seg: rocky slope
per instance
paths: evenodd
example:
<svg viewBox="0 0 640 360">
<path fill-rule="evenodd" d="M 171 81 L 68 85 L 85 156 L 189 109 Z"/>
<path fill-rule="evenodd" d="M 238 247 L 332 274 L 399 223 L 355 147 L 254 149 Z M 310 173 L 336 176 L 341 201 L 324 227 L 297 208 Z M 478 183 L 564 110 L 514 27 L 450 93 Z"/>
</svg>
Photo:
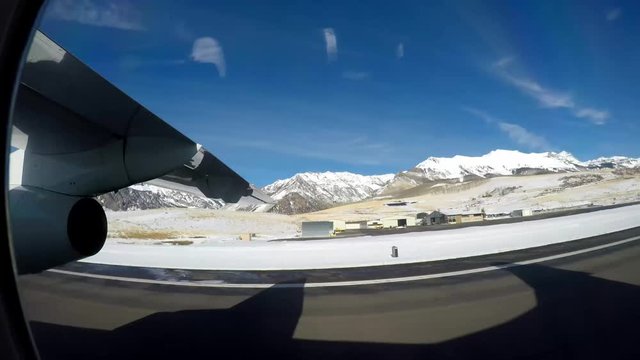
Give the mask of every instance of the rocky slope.
<svg viewBox="0 0 640 360">
<path fill-rule="evenodd" d="M 385 188 L 382 193 L 387 194 L 421 185 L 429 181 L 459 179 L 484 178 L 496 176 L 523 175 L 531 175 L 547 173 L 570 172 L 578 172 L 591 169 L 612 168 L 632 168 L 640 166 L 640 159 L 619 156 L 606 158 L 600 158 L 584 162 L 577 159 L 571 154 L 567 152 L 524 153 L 519 151 L 507 150 L 494 150 L 484 155 L 475 157 L 457 155 L 449 158 L 443 157 L 430 157 L 409 170 L 399 173 Z"/>
<path fill-rule="evenodd" d="M 225 205 L 223 201 L 215 199 L 211 199 L 194 195 L 190 193 L 163 188 L 157 186 L 145 184 L 137 184 L 117 191 L 101 195 L 96 198 L 105 208 L 116 211 L 143 210 L 147 209 L 168 208 L 180 207 L 181 208 L 197 208 L 218 209 Z"/>
<path fill-rule="evenodd" d="M 475 157 L 457 155 L 449 158 L 443 157 L 430 157 L 408 170 L 395 175 L 365 176 L 349 173 L 301 173 L 284 180 L 279 180 L 263 188 L 264 191 L 278 201 L 273 211 L 289 214 L 317 211 L 338 204 L 358 201 L 378 195 L 394 195 L 419 186 L 440 181 L 448 182 L 490 177 L 518 175 L 522 176 L 549 173 L 570 172 L 579 172 L 602 168 L 625 169 L 634 169 L 640 167 L 640 159 L 619 156 L 603 158 L 582 162 L 567 152 L 526 153 L 510 150 L 494 150 L 484 155 Z"/>
<path fill-rule="evenodd" d="M 410 169 L 399 173 L 373 176 L 367 176 L 346 172 L 310 172 L 297 174 L 287 179 L 279 180 L 261 189 L 278 202 L 272 211 L 285 214 L 293 214 L 311 212 L 341 204 L 359 201 L 379 195 L 393 195 L 441 182 L 454 182 L 476 178 L 488 178 L 496 176 L 527 175 L 564 172 L 580 172 L 596 169 L 611 169 L 631 174 L 640 170 L 640 159 L 618 156 L 600 158 L 582 162 L 567 152 L 524 153 L 510 150 L 495 150 L 481 156 L 430 157 Z M 190 193 L 167 189 L 151 185 L 135 185 L 116 192 L 102 195 L 97 198 L 105 207 L 114 210 L 148 209 L 165 207 L 220 208 L 226 205 L 222 201 L 197 196 Z"/>
<path fill-rule="evenodd" d="M 263 188 L 264 192 L 278 202 L 272 211 L 281 213 L 290 214 L 320 210 L 338 204 L 359 201 L 375 195 L 390 181 L 394 178 L 394 174 L 367 176 L 344 172 L 326 172 L 320 173 L 309 172 L 297 174 L 290 178 L 277 181 Z"/>
</svg>

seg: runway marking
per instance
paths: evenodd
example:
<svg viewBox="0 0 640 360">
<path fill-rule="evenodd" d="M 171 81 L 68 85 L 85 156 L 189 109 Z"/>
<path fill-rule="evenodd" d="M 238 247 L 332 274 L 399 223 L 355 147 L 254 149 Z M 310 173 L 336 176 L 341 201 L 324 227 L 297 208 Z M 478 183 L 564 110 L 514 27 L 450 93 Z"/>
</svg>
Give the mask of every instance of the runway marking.
<svg viewBox="0 0 640 360">
<path fill-rule="evenodd" d="M 272 283 L 256 284 L 237 284 L 214 281 L 174 281 L 143 279 L 84 273 L 64 270 L 52 269 L 47 271 L 62 274 L 108 280 L 161 285 L 182 286 L 216 288 L 269 288 L 273 287 L 284 288 L 297 288 L 301 287 L 310 288 L 354 286 L 385 284 L 416 281 L 459 276 L 492 271 L 533 264 L 579 255 L 629 243 L 640 239 L 640 235 L 631 238 L 580 250 L 533 259 L 497 266 L 491 266 L 479 268 L 431 274 L 392 278 L 388 278 L 365 280 L 326 282 L 304 283 L 276 284 Z"/>
</svg>

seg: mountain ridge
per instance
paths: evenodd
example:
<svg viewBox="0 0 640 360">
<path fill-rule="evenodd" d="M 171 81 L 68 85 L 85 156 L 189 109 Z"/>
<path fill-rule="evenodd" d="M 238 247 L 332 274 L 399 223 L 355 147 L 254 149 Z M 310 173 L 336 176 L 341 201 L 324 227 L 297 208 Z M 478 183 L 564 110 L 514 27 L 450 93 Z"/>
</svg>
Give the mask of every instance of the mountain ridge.
<svg viewBox="0 0 640 360">
<path fill-rule="evenodd" d="M 480 156 L 469 156 L 457 155 L 450 157 L 429 157 L 412 168 L 395 174 L 375 175 L 368 176 L 345 172 L 312 172 L 298 173 L 289 178 L 278 180 L 262 188 L 263 191 L 279 202 L 272 211 L 290 214 L 320 210 L 334 205 L 362 200 L 379 195 L 383 195 L 417 186 L 429 181 L 459 179 L 478 177 L 482 178 L 494 176 L 529 175 L 553 172 L 577 172 L 603 168 L 640 168 L 640 159 L 621 156 L 603 157 L 583 162 L 574 157 L 571 153 L 564 151 L 558 152 L 526 153 L 515 150 L 497 149 Z"/>
<path fill-rule="evenodd" d="M 394 174 L 372 175 L 364 175 L 348 172 L 308 172 L 298 173 L 289 178 L 278 180 L 261 189 L 277 201 L 272 211 L 285 214 L 295 214 L 316 211 L 342 204 L 360 201 L 378 196 L 398 194 L 406 190 L 436 181 L 456 181 L 497 176 L 528 175 L 555 172 L 578 172 L 599 169 L 620 169 L 620 171 L 637 171 L 640 167 L 640 159 L 622 156 L 601 157 L 586 161 L 580 161 L 568 152 L 523 153 L 519 151 L 498 149 L 480 156 L 429 157 L 412 168 Z M 96 197 L 105 208 L 116 211 L 140 210 L 167 207 L 183 207 L 237 210 L 218 199 L 211 199 L 189 193 L 147 184 L 139 184 L 117 191 Z"/>
<path fill-rule="evenodd" d="M 278 180 L 273 183 L 262 188 L 263 191 L 278 202 L 272 211 L 288 214 L 318 210 L 340 203 L 359 201 L 375 195 L 390 181 L 394 178 L 394 174 L 375 175 L 369 176 L 345 172 L 330 172 L 310 172 L 298 173 L 287 179 Z"/>
</svg>

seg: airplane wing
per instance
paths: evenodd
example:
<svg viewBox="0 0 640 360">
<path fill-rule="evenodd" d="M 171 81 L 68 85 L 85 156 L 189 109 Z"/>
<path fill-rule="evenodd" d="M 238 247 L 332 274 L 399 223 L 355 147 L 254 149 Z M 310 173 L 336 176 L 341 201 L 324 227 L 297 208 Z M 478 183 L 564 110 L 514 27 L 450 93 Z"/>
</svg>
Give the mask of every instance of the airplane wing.
<svg viewBox="0 0 640 360">
<path fill-rule="evenodd" d="M 107 229 L 106 218 L 102 209 L 91 197 L 142 182 L 151 182 L 157 185 L 223 200 L 230 207 L 266 210 L 274 204 L 273 200 L 253 186 L 211 153 L 175 129 L 114 86 L 42 33 L 36 32 L 24 66 L 13 111 L 12 151 L 10 157 L 10 202 L 15 252 L 20 273 L 33 272 L 96 253 L 105 241 Z"/>
<path fill-rule="evenodd" d="M 198 145 L 197 152 L 189 162 L 158 178 L 148 181 L 147 183 L 162 187 L 191 193 L 200 196 L 224 200 L 226 204 L 225 208 L 256 211 L 266 211 L 275 205 L 274 200 L 257 188 L 243 179 L 229 167 L 204 148 Z"/>
</svg>

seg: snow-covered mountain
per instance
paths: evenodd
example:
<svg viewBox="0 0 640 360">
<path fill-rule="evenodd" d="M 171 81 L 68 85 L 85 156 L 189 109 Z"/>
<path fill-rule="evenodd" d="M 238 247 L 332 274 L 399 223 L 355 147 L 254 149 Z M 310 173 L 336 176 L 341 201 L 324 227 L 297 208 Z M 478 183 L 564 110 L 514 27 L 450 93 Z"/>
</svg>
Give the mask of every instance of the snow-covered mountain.
<svg viewBox="0 0 640 360">
<path fill-rule="evenodd" d="M 428 180 L 453 179 L 471 175 L 482 177 L 493 175 L 513 175 L 535 170 L 549 172 L 579 171 L 587 165 L 566 152 L 525 153 L 509 150 L 495 150 L 478 157 L 463 156 L 457 155 L 451 158 L 429 157 L 409 171 Z"/>
<path fill-rule="evenodd" d="M 191 193 L 169 189 L 147 184 L 137 184 L 120 190 L 101 195 L 96 198 L 105 208 L 116 211 L 122 211 L 152 209 L 170 207 L 219 209 L 226 204 L 221 200 L 208 198 L 195 195 Z"/>
<path fill-rule="evenodd" d="M 318 210 L 337 204 L 358 201 L 375 195 L 390 181 L 394 178 L 394 174 L 367 176 L 345 172 L 325 172 L 321 173 L 311 172 L 297 174 L 290 178 L 277 181 L 261 189 L 278 202 L 274 210 L 281 213 L 297 213 Z"/>
<path fill-rule="evenodd" d="M 315 211 L 343 203 L 355 202 L 381 194 L 386 195 L 409 189 L 432 181 L 479 177 L 518 175 L 527 175 L 554 172 L 576 172 L 607 168 L 635 171 L 640 170 L 640 159 L 619 156 L 605 157 L 582 162 L 567 152 L 526 153 L 509 150 L 494 150 L 484 155 L 475 157 L 457 155 L 449 158 L 443 157 L 430 157 L 418 164 L 412 169 L 398 173 L 373 176 L 366 176 L 347 172 L 299 173 L 288 179 L 279 180 L 261 189 L 278 203 L 272 210 L 280 213 L 291 214 Z M 183 192 L 150 185 L 139 184 L 111 193 L 99 196 L 98 200 L 107 208 L 114 210 L 127 210 L 172 207 L 220 208 L 226 205 L 220 200 L 210 199 Z"/>
<path fill-rule="evenodd" d="M 592 160 L 590 160 L 584 163 L 587 166 L 591 168 L 636 168 L 640 167 L 640 159 L 632 158 L 621 156 L 615 156 L 611 157 L 602 157 Z"/>
<path fill-rule="evenodd" d="M 457 155 L 452 157 L 430 157 L 421 162 L 411 169 L 400 173 L 381 191 L 385 194 L 390 194 L 424 184 L 425 182 L 450 179 L 462 179 L 475 177 L 484 178 L 492 176 L 527 175 L 561 172 L 574 172 L 606 168 L 623 168 L 627 169 L 640 167 L 640 159 L 618 156 L 597 159 L 582 162 L 566 151 L 558 152 L 526 153 L 513 150 L 502 150 L 498 149 L 481 156 L 474 157 Z"/>
<path fill-rule="evenodd" d="M 415 187 L 430 181 L 476 177 L 483 178 L 493 176 L 526 175 L 555 172 L 576 172 L 602 168 L 633 168 L 640 167 L 640 160 L 621 156 L 603 158 L 582 162 L 566 151 L 558 152 L 528 153 L 511 150 L 494 150 L 484 155 L 475 157 L 457 155 L 449 158 L 443 157 L 429 157 L 409 170 L 400 172 L 396 175 L 364 176 L 351 173 L 301 173 L 284 180 L 279 180 L 262 189 L 278 202 L 273 211 L 290 214 L 319 210 L 337 204 L 358 201 L 380 194 L 389 194 Z"/>
</svg>

